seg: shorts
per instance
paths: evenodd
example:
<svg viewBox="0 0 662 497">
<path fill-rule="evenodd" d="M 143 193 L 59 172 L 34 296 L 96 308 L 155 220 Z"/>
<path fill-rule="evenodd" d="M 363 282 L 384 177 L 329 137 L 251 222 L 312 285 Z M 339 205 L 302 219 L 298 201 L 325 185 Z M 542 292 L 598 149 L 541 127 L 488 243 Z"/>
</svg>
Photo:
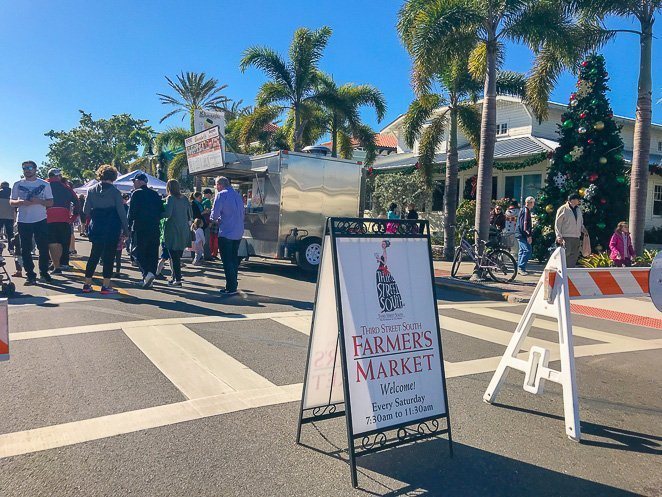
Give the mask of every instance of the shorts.
<svg viewBox="0 0 662 497">
<path fill-rule="evenodd" d="M 49 244 L 61 244 L 68 247 L 70 243 L 71 233 L 71 225 L 66 222 L 57 222 L 53 223 L 48 223 L 48 240 Z"/>
</svg>

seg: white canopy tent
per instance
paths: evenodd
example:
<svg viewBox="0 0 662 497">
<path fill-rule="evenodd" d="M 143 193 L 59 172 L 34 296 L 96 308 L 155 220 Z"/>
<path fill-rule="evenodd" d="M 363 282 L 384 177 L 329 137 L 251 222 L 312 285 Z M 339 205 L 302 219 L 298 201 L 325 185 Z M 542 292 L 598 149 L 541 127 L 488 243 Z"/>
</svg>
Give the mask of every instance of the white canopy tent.
<svg viewBox="0 0 662 497">
<path fill-rule="evenodd" d="M 148 179 L 148 187 L 156 191 L 162 195 L 166 195 L 166 183 L 163 181 L 143 171 L 137 170 L 138 171 L 133 171 L 118 177 L 114 184 L 122 193 L 130 193 L 133 189 L 133 179 L 137 174 L 142 173 L 146 175 Z M 78 194 L 86 195 L 88 190 L 98 184 L 98 180 L 90 180 L 85 184 L 73 190 Z"/>
</svg>

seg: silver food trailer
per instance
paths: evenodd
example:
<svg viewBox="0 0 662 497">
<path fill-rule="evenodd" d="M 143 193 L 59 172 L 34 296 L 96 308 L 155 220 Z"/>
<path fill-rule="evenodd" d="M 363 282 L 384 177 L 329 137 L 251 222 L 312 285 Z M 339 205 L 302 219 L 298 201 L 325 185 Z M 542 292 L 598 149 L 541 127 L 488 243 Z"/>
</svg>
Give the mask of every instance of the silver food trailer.
<svg viewBox="0 0 662 497">
<path fill-rule="evenodd" d="M 325 220 L 328 216 L 344 217 L 358 217 L 361 201 L 362 163 L 305 153 L 279 151 L 251 157 L 227 153 L 225 167 L 215 170 L 214 174 L 227 176 L 245 198 L 245 232 L 239 251 L 241 257 L 255 256 L 293 261 L 304 270 L 315 271 L 320 262 L 322 239 Z"/>
</svg>

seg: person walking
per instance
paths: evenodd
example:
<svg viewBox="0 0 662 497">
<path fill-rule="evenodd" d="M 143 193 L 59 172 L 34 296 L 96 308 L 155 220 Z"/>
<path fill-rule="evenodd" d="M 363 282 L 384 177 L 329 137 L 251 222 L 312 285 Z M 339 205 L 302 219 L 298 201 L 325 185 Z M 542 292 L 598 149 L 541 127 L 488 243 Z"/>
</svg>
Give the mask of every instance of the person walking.
<svg viewBox="0 0 662 497">
<path fill-rule="evenodd" d="M 207 261 L 212 260 L 211 249 L 211 222 L 210 218 L 212 205 L 214 196 L 212 191 L 209 187 L 203 190 L 203 197 L 201 203 L 203 208 L 202 215 L 206 225 L 203 230 L 205 238 L 204 247 L 204 260 Z"/>
<path fill-rule="evenodd" d="M 557 244 L 565 247 L 566 261 L 566 265 L 569 269 L 575 267 L 580 253 L 580 237 L 585 230 L 583 223 L 583 218 L 580 206 L 581 200 L 581 196 L 575 193 L 569 195 L 567 202 L 560 207 L 557 211 L 555 221 L 555 226 L 556 240 Z"/>
<path fill-rule="evenodd" d="M 118 291 L 111 286 L 111 277 L 113 273 L 113 265 L 120 234 L 128 235 L 129 227 L 121 193 L 113 184 L 118 175 L 117 169 L 111 165 L 101 165 L 97 171 L 98 184 L 88 190 L 83 210 L 86 217 L 89 221 L 88 230 L 88 238 L 92 244 L 90 255 L 86 266 L 83 293 L 92 293 L 92 278 L 101 259 L 102 263 L 102 271 L 103 281 L 100 294 L 114 294 Z"/>
<path fill-rule="evenodd" d="M 211 221 L 219 221 L 219 248 L 226 279 L 226 287 L 219 292 L 227 296 L 236 295 L 238 286 L 238 268 L 239 264 L 238 255 L 239 244 L 243 236 L 244 228 L 244 206 L 242 196 L 233 189 L 228 178 L 221 176 L 216 178 L 215 185 L 217 192 L 212 208 Z"/>
<path fill-rule="evenodd" d="M 617 227 L 610 240 L 609 246 L 610 250 L 610 258 L 616 267 L 630 267 L 635 254 L 629 231 L 628 223 L 624 221 L 618 223 Z"/>
<path fill-rule="evenodd" d="M 15 209 L 10 205 L 11 189 L 8 182 L 4 181 L 0 184 L 0 229 L 4 227 L 4 231 L 8 244 L 9 244 L 14 237 L 14 230 L 13 230 L 15 219 Z"/>
<path fill-rule="evenodd" d="M 181 258 L 184 251 L 189 245 L 191 240 L 190 229 L 190 225 L 192 218 L 191 205 L 185 196 L 181 194 L 180 185 L 177 180 L 171 179 L 166 184 L 167 197 L 165 202 L 164 245 L 169 255 L 172 272 L 171 279 L 168 285 L 182 287 L 181 262 Z"/>
<path fill-rule="evenodd" d="M 52 278 L 48 273 L 49 262 L 48 243 L 47 208 L 53 206 L 53 197 L 51 187 L 49 183 L 37 177 L 37 164 L 33 161 L 27 161 L 22 163 L 23 174 L 24 178 L 13 185 L 11 193 L 10 205 L 17 208 L 17 215 L 18 229 L 20 238 L 22 262 L 26 272 L 26 285 L 36 285 L 36 274 L 34 270 L 34 263 L 32 257 L 32 241 L 34 237 L 39 253 L 39 269 L 41 282 L 52 282 Z"/>
<path fill-rule="evenodd" d="M 143 277 L 143 288 L 150 288 L 155 278 L 157 270 L 160 240 L 160 221 L 163 215 L 164 209 L 163 203 L 159 194 L 147 186 L 148 179 L 145 173 L 138 173 L 133 179 L 134 191 L 131 197 L 128 214 L 128 221 L 133 233 L 134 253 Z"/>
<path fill-rule="evenodd" d="M 526 270 L 527 264 L 530 258 L 532 251 L 532 224 L 531 211 L 535 204 L 535 199 L 530 196 L 525 199 L 525 205 L 520 211 L 518 217 L 515 236 L 518 241 L 519 248 L 518 255 L 518 265 L 519 273 L 525 276 L 529 274 Z"/>
<path fill-rule="evenodd" d="M 419 216 L 414 203 L 410 203 L 407 208 L 407 212 L 406 219 L 411 220 L 415 220 L 419 219 Z"/>
<path fill-rule="evenodd" d="M 63 181 L 61 169 L 51 168 L 48 172 L 48 179 L 53 195 L 53 205 L 47 209 L 47 222 L 49 234 L 49 247 L 50 255 L 53 266 L 52 274 L 61 274 L 63 265 L 65 269 L 69 269 L 69 254 L 71 245 L 72 225 L 79 212 L 78 199 L 76 193 Z"/>
<path fill-rule="evenodd" d="M 506 236 L 504 242 L 508 247 L 510 251 L 518 251 L 518 246 L 515 237 L 517 222 L 520 210 L 518 202 L 516 200 L 512 200 L 509 205 L 505 213 L 506 220 L 503 232 Z"/>
<path fill-rule="evenodd" d="M 113 274 L 113 278 L 118 278 L 118 279 L 122 277 L 121 268 L 122 270 L 122 253 L 126 246 L 128 238 L 123 232 L 119 238 L 115 258 L 115 269 Z M 122 193 L 122 201 L 125 212 L 128 214 L 128 202 L 131 196 L 127 193 Z"/>
</svg>

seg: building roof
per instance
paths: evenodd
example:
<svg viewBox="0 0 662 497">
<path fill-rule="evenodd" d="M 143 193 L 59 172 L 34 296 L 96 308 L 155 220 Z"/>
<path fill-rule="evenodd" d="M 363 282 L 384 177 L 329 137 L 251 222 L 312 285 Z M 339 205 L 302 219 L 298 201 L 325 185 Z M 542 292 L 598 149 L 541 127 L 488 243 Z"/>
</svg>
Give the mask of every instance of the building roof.
<svg viewBox="0 0 662 497">
<path fill-rule="evenodd" d="M 384 148 L 397 149 L 398 143 L 397 138 L 392 134 L 386 134 L 376 133 L 375 136 L 375 143 L 378 148 Z M 320 144 L 320 146 L 324 146 L 330 149 L 333 142 L 329 141 L 324 143 Z M 352 141 L 352 147 L 356 147 L 360 146 L 358 140 L 353 138 Z"/>
<path fill-rule="evenodd" d="M 271 133 L 275 133 L 276 132 L 280 129 L 279 126 L 274 123 L 268 123 L 264 125 L 263 130 L 264 131 Z"/>
<path fill-rule="evenodd" d="M 496 160 L 503 159 L 510 159 L 524 157 L 540 153 L 554 150 L 558 144 L 551 140 L 542 140 L 529 135 L 516 137 L 499 139 L 495 145 L 494 157 Z M 384 157 L 378 157 L 372 167 L 376 169 L 397 169 L 414 165 L 418 162 L 418 155 L 413 153 L 403 153 Z M 458 148 L 458 160 L 461 162 L 476 159 L 474 150 L 469 145 Z M 446 153 L 440 153 L 435 155 L 434 161 L 438 163 L 446 161 Z"/>
</svg>

